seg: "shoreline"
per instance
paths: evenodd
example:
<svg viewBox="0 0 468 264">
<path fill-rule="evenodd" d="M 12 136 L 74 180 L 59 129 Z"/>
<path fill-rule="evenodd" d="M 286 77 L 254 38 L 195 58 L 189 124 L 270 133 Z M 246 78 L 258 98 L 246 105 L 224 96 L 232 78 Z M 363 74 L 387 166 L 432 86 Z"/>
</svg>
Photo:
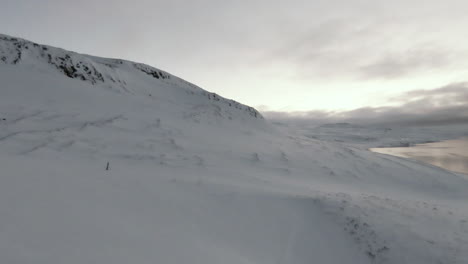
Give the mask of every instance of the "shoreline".
<svg viewBox="0 0 468 264">
<path fill-rule="evenodd" d="M 468 137 L 464 136 L 457 139 L 451 139 L 432 142 L 412 144 L 407 146 L 389 147 L 384 147 L 368 148 L 368 151 L 376 153 L 389 155 L 407 159 L 414 160 L 442 168 L 446 170 L 468 176 Z"/>
</svg>

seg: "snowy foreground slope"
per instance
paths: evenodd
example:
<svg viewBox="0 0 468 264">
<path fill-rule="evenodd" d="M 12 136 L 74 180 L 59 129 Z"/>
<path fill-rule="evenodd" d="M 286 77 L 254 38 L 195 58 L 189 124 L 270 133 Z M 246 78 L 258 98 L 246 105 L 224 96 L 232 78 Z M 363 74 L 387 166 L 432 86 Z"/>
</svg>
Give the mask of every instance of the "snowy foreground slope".
<svg viewBox="0 0 468 264">
<path fill-rule="evenodd" d="M 298 263 L 468 263 L 468 181 L 464 177 L 431 166 L 368 152 L 359 148 L 315 139 L 279 129 L 268 122 L 254 109 L 205 91 L 168 73 L 142 64 L 82 55 L 6 36 L 0 34 L 0 263 L 77 263 L 192 263 L 208 264 L 215 263 Z M 105 169 L 109 161 L 110 171 Z"/>
</svg>

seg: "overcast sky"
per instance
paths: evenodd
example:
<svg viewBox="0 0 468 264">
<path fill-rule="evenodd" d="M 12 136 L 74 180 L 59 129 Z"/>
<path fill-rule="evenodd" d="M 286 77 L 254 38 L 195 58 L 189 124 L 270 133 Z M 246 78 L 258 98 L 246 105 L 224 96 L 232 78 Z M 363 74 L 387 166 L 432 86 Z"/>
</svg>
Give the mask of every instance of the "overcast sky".
<svg viewBox="0 0 468 264">
<path fill-rule="evenodd" d="M 304 124 L 318 124 L 327 123 L 346 122 L 366 124 L 391 124 L 414 125 L 432 125 L 455 124 L 461 123 L 468 124 L 468 83 L 455 83 L 435 89 L 427 90 L 413 90 L 389 99 L 389 101 L 397 103 L 393 106 L 364 107 L 346 111 L 327 111 L 319 110 L 290 112 L 278 111 L 269 111 L 263 113 L 269 119 L 280 122 Z"/>
<path fill-rule="evenodd" d="M 464 0 L 323 0 L 292 0 L 286 1 L 264 0 L 184 0 L 94 0 L 0 0 L 0 32 L 79 52 L 108 57 L 116 57 L 146 63 L 170 72 L 208 90 L 253 106 L 265 111 L 330 111 L 360 109 L 382 109 L 389 106 L 405 105 L 409 102 L 394 99 L 413 90 L 435 89 L 468 81 L 468 1 Z"/>
</svg>

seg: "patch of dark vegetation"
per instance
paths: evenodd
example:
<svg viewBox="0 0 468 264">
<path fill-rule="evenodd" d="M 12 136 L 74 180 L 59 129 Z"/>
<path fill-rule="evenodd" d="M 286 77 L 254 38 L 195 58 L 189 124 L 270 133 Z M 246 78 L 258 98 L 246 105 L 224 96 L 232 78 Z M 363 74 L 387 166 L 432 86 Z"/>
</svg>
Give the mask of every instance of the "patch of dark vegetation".
<svg viewBox="0 0 468 264">
<path fill-rule="evenodd" d="M 47 63 L 53 66 L 69 78 L 77 79 L 85 81 L 89 81 L 93 84 L 100 82 L 104 82 L 104 77 L 93 65 L 82 61 L 74 62 L 71 56 L 62 52 L 53 53 L 49 52 L 49 48 L 38 44 L 16 38 L 13 38 L 5 36 L 0 36 L 0 40 L 7 44 L 0 47 L 0 61 L 7 64 L 18 64 L 21 60 L 25 52 L 31 55 L 27 55 L 46 59 Z M 85 71 L 79 70 L 86 64 L 88 64 Z"/>
<path fill-rule="evenodd" d="M 20 63 L 18 62 L 21 60 L 22 54 L 21 50 L 18 48 L 17 49 L 17 56 L 14 58 L 13 63 L 14 64 Z"/>
<path fill-rule="evenodd" d="M 241 104 L 238 102 L 230 99 L 226 99 L 220 96 L 215 93 L 212 93 L 203 91 L 202 94 L 208 98 L 210 100 L 223 103 L 229 105 L 227 106 L 232 107 L 236 109 L 246 111 L 250 116 L 261 119 L 265 119 L 263 117 L 255 108 L 251 107 Z"/>
<path fill-rule="evenodd" d="M 104 76 L 92 65 L 87 66 L 83 61 L 74 62 L 72 58 L 68 55 L 62 56 L 64 57 L 58 56 L 54 57 L 48 54 L 48 62 L 54 66 L 67 76 L 67 77 L 84 81 L 89 81 L 93 84 L 100 82 L 104 82 Z"/>
<path fill-rule="evenodd" d="M 134 66 L 137 69 L 157 79 L 170 79 L 170 75 L 161 71 L 151 67 L 143 64 L 139 64 L 135 63 Z"/>
<path fill-rule="evenodd" d="M 385 258 L 385 253 L 390 250 L 387 246 L 378 241 L 377 236 L 375 232 L 368 223 L 362 221 L 356 218 L 350 217 L 346 217 L 346 225 L 344 230 L 350 234 L 359 245 L 363 246 L 366 254 L 372 261 L 381 260 Z"/>
</svg>

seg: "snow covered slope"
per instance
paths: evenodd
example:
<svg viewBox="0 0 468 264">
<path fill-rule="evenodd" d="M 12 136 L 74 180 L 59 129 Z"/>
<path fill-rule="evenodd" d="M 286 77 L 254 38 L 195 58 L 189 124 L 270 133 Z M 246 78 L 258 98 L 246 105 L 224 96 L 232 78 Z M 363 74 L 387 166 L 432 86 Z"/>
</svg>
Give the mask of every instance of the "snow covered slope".
<svg viewBox="0 0 468 264">
<path fill-rule="evenodd" d="M 263 118 L 255 109 L 241 104 L 233 100 L 226 99 L 214 93 L 210 93 L 192 84 L 158 69 L 142 64 L 116 59 L 108 59 L 78 54 L 60 49 L 38 44 L 21 39 L 0 35 L 0 63 L 8 65 L 19 65 L 23 68 L 40 71 L 55 76 L 60 75 L 80 81 L 84 84 L 103 87 L 118 93 L 152 97 L 154 95 L 164 100 L 176 98 L 179 103 L 185 102 L 194 108 L 194 112 L 208 111 L 220 116 L 232 117 L 237 112 L 243 112 L 255 118 Z M 215 101 L 210 103 L 211 109 L 200 109 L 208 100 Z"/>
<path fill-rule="evenodd" d="M 336 123 L 319 125 L 315 124 L 304 124 L 292 123 L 288 124 L 279 122 L 275 122 L 279 126 L 294 131 L 298 132 L 303 135 L 310 138 L 319 140 L 345 143 L 349 145 L 358 146 L 363 148 L 382 147 L 406 147 L 411 145 L 459 138 L 468 136 L 468 124 L 432 125 L 420 125 L 416 126 L 402 125 L 389 125 L 385 126 L 379 125 L 367 125 L 344 123 Z"/>
<path fill-rule="evenodd" d="M 430 166 L 374 153 L 338 143 L 312 139 L 291 131 L 285 132 L 272 125 L 254 109 L 205 91 L 163 71 L 137 63 L 78 54 L 2 35 L 0 41 L 0 255 L 1 263 L 192 263 L 289 263 L 468 263 L 468 182 L 464 177 Z"/>
</svg>

